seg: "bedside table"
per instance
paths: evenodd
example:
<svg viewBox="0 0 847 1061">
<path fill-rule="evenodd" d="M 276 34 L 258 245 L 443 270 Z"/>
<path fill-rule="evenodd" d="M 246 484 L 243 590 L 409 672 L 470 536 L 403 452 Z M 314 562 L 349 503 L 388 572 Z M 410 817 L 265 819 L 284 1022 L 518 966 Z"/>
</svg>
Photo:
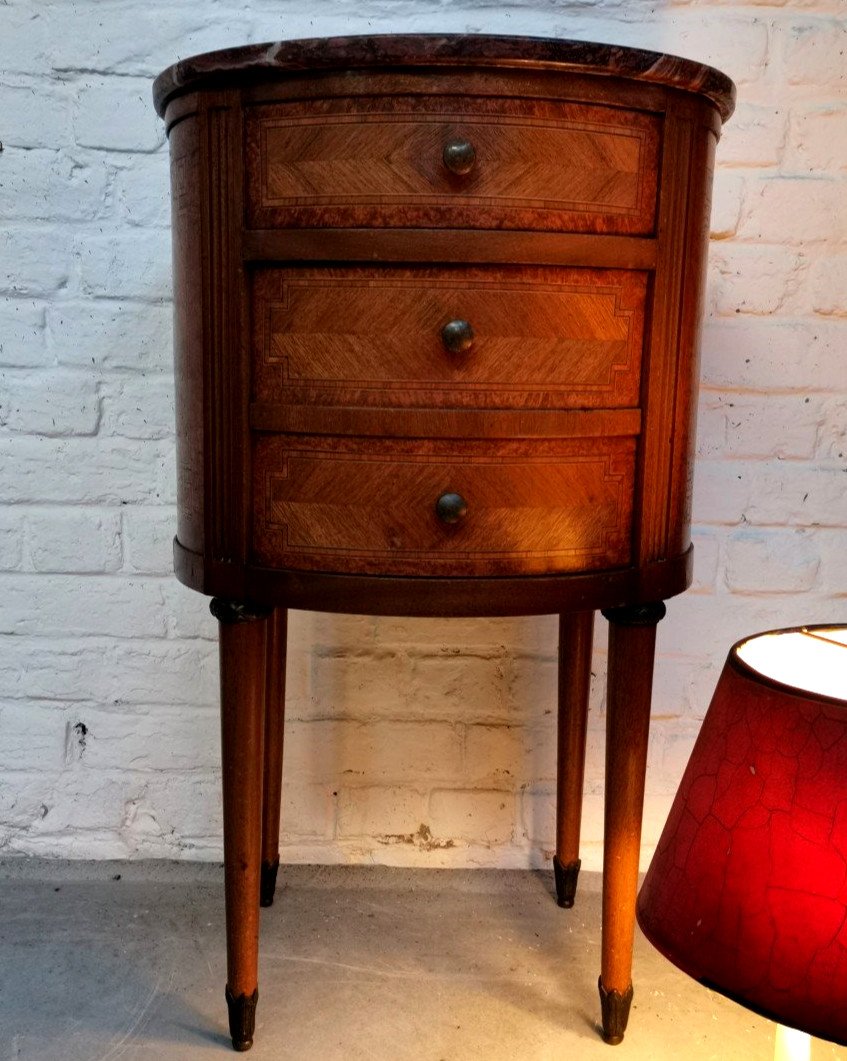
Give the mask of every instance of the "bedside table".
<svg viewBox="0 0 847 1061">
<path fill-rule="evenodd" d="M 253 45 L 184 60 L 159 75 L 153 97 L 168 126 L 172 169 L 178 470 L 177 577 L 212 600 L 220 631 L 229 1014 L 234 1048 L 251 1046 L 256 1006 L 259 906 L 272 903 L 278 859 L 287 608 L 411 616 L 560 615 L 559 766 L 555 876 L 560 906 L 572 906 L 576 890 L 593 612 L 600 608 L 610 621 L 601 997 L 604 1038 L 622 1040 L 632 996 L 631 962 L 655 634 L 667 598 L 687 588 L 691 573 L 689 514 L 697 355 L 714 151 L 721 124 L 733 110 L 733 83 L 709 67 L 656 53 L 578 42 L 487 36 L 380 36 Z"/>
</svg>

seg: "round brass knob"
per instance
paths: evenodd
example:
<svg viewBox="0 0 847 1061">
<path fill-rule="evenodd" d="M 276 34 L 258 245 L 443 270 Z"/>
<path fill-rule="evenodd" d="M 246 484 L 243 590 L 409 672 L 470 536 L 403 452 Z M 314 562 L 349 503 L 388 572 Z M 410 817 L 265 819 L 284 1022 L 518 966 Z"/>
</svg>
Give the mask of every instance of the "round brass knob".
<svg viewBox="0 0 847 1061">
<path fill-rule="evenodd" d="M 456 493 L 444 493 L 438 499 L 435 507 L 437 516 L 443 523 L 454 524 L 463 520 L 467 513 L 468 507 L 464 498 Z"/>
<path fill-rule="evenodd" d="M 465 176 L 471 171 L 475 163 L 476 156 L 474 146 L 466 139 L 456 139 L 448 142 L 443 149 L 443 161 L 446 168 L 456 175 Z"/>
<path fill-rule="evenodd" d="M 441 338 L 445 349 L 452 353 L 463 353 L 470 349 L 475 338 L 475 334 L 470 322 L 460 319 L 450 321 L 444 325 L 441 331 Z"/>
</svg>

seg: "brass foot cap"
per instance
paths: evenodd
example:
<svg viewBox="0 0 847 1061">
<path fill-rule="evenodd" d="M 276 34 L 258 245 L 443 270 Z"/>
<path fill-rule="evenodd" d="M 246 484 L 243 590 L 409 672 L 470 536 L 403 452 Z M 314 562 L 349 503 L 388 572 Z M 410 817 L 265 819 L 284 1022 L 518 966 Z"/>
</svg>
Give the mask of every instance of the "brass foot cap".
<svg viewBox="0 0 847 1061">
<path fill-rule="evenodd" d="M 600 979 L 598 983 L 601 1004 L 602 1024 L 602 1035 L 604 1042 L 610 1045 L 618 1045 L 623 1041 L 633 996 L 633 989 L 632 984 L 623 992 L 613 989 L 607 990 Z"/>
<path fill-rule="evenodd" d="M 563 908 L 573 908 L 579 872 L 582 861 L 578 859 L 565 864 L 561 863 L 557 856 L 553 856 L 553 865 L 558 905 Z"/>
<path fill-rule="evenodd" d="M 263 862 L 261 867 L 260 888 L 260 905 L 267 908 L 273 904 L 279 866 L 279 858 L 271 862 Z"/>
<path fill-rule="evenodd" d="M 237 1052 L 244 1052 L 252 1048 L 255 1025 L 255 1016 L 258 997 L 258 988 L 250 995 L 242 994 L 235 996 L 227 984 L 225 992 L 229 1015 L 229 1028 L 233 1049 Z"/>
</svg>

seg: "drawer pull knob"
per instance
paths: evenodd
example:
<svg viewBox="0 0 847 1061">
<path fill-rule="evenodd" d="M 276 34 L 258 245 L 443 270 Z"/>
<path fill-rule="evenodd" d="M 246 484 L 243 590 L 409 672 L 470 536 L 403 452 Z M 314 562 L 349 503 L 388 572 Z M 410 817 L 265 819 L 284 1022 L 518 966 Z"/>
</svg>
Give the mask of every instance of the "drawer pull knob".
<svg viewBox="0 0 847 1061">
<path fill-rule="evenodd" d="M 445 493 L 438 498 L 435 508 L 438 517 L 444 524 L 454 524 L 463 520 L 467 513 L 468 507 L 464 498 L 456 493 Z"/>
<path fill-rule="evenodd" d="M 441 331 L 442 342 L 447 351 L 451 353 L 463 353 L 470 349 L 475 338 L 475 334 L 470 322 L 460 319 L 450 321 L 444 325 Z"/>
<path fill-rule="evenodd" d="M 465 176 L 471 171 L 475 164 L 476 156 L 474 147 L 468 140 L 460 139 L 448 141 L 443 150 L 443 159 L 445 167 L 457 176 Z"/>
</svg>

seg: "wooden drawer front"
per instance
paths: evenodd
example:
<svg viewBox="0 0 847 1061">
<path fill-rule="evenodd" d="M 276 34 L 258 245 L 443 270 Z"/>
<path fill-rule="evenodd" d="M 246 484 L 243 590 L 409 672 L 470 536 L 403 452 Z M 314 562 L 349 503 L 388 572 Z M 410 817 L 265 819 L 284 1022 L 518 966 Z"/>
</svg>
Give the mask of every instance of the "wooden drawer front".
<svg viewBox="0 0 847 1061">
<path fill-rule="evenodd" d="M 377 406 L 585 408 L 621 407 L 638 405 L 647 273 L 627 271 L 556 268 L 367 268 L 262 269 L 255 274 L 253 290 L 254 398 L 259 401 Z M 442 340 L 442 327 L 454 320 L 468 320 L 475 334 L 470 350 L 450 353 Z"/>
<path fill-rule="evenodd" d="M 646 235 L 654 230 L 660 120 L 653 115 L 607 107 L 542 100 L 401 96 L 397 97 L 334 99 L 254 106 L 247 111 L 248 224 L 252 227 L 417 226 L 525 229 Z M 463 177 L 450 172 L 443 159 L 444 145 L 459 140 L 470 141 L 476 154 L 473 166 Z"/>
<path fill-rule="evenodd" d="M 625 565 L 630 561 L 635 439 L 503 442 L 373 440 L 271 436 L 257 439 L 254 450 L 254 560 L 264 566 L 351 573 L 493 575 L 583 571 Z M 458 492 L 468 504 L 467 516 L 456 524 L 444 524 L 434 510 L 440 495 Z"/>
</svg>

